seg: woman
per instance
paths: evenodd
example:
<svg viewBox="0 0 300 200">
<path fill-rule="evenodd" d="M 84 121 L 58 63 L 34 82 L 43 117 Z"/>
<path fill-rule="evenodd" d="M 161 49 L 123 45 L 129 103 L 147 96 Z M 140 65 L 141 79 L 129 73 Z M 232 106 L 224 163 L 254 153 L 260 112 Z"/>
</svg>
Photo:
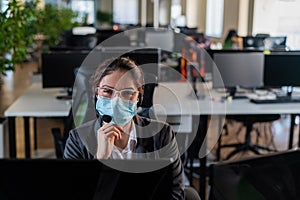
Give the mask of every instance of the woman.
<svg viewBox="0 0 300 200">
<path fill-rule="evenodd" d="M 243 42 L 241 37 L 239 37 L 236 30 L 232 29 L 230 29 L 224 41 L 223 48 L 224 49 L 242 49 L 243 47 L 242 41 Z"/>
<path fill-rule="evenodd" d="M 172 175 L 173 179 L 172 194 L 172 199 L 184 199 L 183 169 L 175 137 L 171 128 L 168 124 L 142 117 L 136 114 L 138 107 L 142 101 L 144 80 L 142 71 L 133 61 L 128 58 L 121 57 L 110 63 L 106 62 L 98 67 L 91 78 L 91 84 L 97 98 L 96 105 L 96 109 L 100 117 L 79 127 L 70 131 L 66 144 L 63 158 L 72 159 L 120 159 L 137 157 L 150 159 L 171 157 L 175 160 L 172 164 Z M 111 122 L 104 122 L 104 116 L 111 116 Z"/>
</svg>

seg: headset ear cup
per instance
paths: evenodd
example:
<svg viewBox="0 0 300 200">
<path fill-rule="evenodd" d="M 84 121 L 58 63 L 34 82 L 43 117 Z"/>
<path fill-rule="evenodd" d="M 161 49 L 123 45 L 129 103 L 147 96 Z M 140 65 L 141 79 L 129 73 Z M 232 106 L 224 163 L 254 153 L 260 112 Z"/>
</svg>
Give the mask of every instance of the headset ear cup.
<svg viewBox="0 0 300 200">
<path fill-rule="evenodd" d="M 100 115 L 97 109 L 96 110 L 97 97 L 95 94 L 94 99 L 94 107 L 96 115 L 96 118 L 99 118 Z"/>
<path fill-rule="evenodd" d="M 139 93 L 138 94 L 138 98 L 137 107 L 141 107 L 143 105 L 144 91 L 144 85 L 138 88 Z"/>
</svg>

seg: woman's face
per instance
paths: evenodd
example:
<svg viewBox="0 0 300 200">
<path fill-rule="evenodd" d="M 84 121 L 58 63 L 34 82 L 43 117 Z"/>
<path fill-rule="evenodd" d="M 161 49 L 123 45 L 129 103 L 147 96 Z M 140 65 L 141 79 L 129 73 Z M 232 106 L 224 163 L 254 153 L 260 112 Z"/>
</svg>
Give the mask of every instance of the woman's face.
<svg viewBox="0 0 300 200">
<path fill-rule="evenodd" d="M 106 97 L 112 98 L 116 96 L 117 96 L 126 100 L 137 101 L 138 101 L 138 89 L 130 73 L 127 73 L 124 71 L 117 70 L 103 77 L 98 86 L 99 88 L 97 91 L 97 95 L 100 95 Z M 111 93 L 113 92 L 114 94 Z"/>
</svg>

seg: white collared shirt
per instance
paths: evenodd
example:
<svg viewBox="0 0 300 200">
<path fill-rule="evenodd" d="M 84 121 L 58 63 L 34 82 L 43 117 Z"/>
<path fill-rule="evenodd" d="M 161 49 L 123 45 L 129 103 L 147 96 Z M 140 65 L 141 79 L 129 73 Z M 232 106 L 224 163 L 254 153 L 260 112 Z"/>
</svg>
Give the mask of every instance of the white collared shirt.
<svg viewBox="0 0 300 200">
<path fill-rule="evenodd" d="M 113 149 L 110 158 L 115 159 L 128 159 L 132 158 L 132 154 L 134 151 L 135 147 L 137 143 L 136 133 L 136 129 L 134 124 L 135 123 L 131 122 L 131 130 L 130 130 L 128 142 L 126 146 L 123 150 L 121 150 L 117 147 L 114 144 Z"/>
</svg>

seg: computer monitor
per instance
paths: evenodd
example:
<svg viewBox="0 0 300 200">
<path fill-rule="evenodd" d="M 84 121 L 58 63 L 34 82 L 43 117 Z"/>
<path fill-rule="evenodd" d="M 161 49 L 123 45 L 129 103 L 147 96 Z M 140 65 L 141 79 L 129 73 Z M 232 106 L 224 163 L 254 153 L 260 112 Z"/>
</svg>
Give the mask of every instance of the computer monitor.
<svg viewBox="0 0 300 200">
<path fill-rule="evenodd" d="M 60 95 L 59 98 L 71 98 L 72 96 L 73 86 L 75 81 L 76 73 L 79 67 L 88 67 L 94 69 L 102 62 L 107 59 L 111 58 L 115 58 L 121 56 L 126 56 L 132 59 L 139 65 L 142 67 L 144 74 L 148 75 L 152 75 L 157 78 L 159 73 L 160 49 L 149 48 L 139 49 L 115 47 L 105 47 L 100 49 L 96 49 L 90 52 L 88 51 L 55 51 L 42 54 L 42 82 L 43 88 L 60 88 L 60 87 L 68 89 L 68 95 Z M 150 81 L 145 80 L 147 84 Z M 154 82 L 151 80 L 152 84 Z"/>
<path fill-rule="evenodd" d="M 170 199 L 172 183 L 172 177 L 171 160 L 154 160 L 148 159 L 116 160 L 112 159 L 101 162 L 97 160 L 74 160 L 52 159 L 0 159 L 0 199 L 29 199 L 33 200 L 48 199 L 55 199 L 59 200 L 72 199 L 165 199 Z M 135 173 L 118 170 L 109 166 L 134 166 L 140 169 L 144 166 L 155 165 L 166 166 L 152 171 Z"/>
<path fill-rule="evenodd" d="M 253 36 L 247 36 L 243 37 L 243 48 L 248 49 L 255 49 L 256 47 L 256 38 Z"/>
<path fill-rule="evenodd" d="M 250 199 L 264 199 L 268 200 L 277 199 L 300 199 L 300 192 L 298 188 L 300 188 L 300 162 L 299 158 L 300 154 L 300 150 L 289 150 L 291 151 L 286 151 L 269 154 L 237 161 L 225 161 L 220 163 L 216 163 L 210 166 L 210 200 L 227 200 Z"/>
<path fill-rule="evenodd" d="M 248 49 L 267 50 L 285 50 L 286 46 L 286 41 L 287 37 L 285 36 L 272 36 L 263 35 L 259 36 L 247 36 L 243 37 L 243 48 Z"/>
<path fill-rule="evenodd" d="M 245 49 L 249 49 L 264 50 L 265 48 L 264 41 L 265 37 L 246 36 L 244 37 L 243 38 L 243 48 Z"/>
<path fill-rule="evenodd" d="M 107 59 L 111 59 L 119 57 L 128 57 L 133 60 L 140 66 L 141 66 L 144 73 L 152 74 L 157 77 L 159 76 L 159 65 L 161 58 L 161 49 L 159 48 L 150 48 L 144 47 L 146 48 L 126 47 L 101 47 L 91 52 L 89 56 L 90 59 L 94 59 L 99 61 L 99 62 L 103 61 Z"/>
<path fill-rule="evenodd" d="M 286 46 L 286 42 L 287 38 L 286 36 L 273 36 L 271 37 L 267 37 L 264 39 L 264 43 L 265 49 L 276 50 L 285 50 Z"/>
<path fill-rule="evenodd" d="M 119 45 L 115 43 L 114 40 L 109 40 L 109 38 L 113 37 L 115 35 L 122 33 L 121 36 L 124 37 L 125 35 L 123 30 L 104 29 L 98 29 L 97 31 L 97 35 L 98 39 L 97 44 L 102 44 L 100 43 L 105 42 L 105 46 L 109 46 L 110 42 L 113 43 L 113 46 L 117 46 Z M 116 37 L 115 39 L 120 39 Z M 107 40 L 107 44 L 105 41 Z M 118 42 L 120 42 L 119 40 Z M 127 40 L 126 41 L 127 43 Z"/>
<path fill-rule="evenodd" d="M 75 69 L 80 67 L 82 63 L 90 51 L 52 51 L 48 52 L 42 53 L 42 88 L 67 88 L 68 96 L 72 96 L 72 90 L 75 79 Z"/>
<path fill-rule="evenodd" d="M 249 88 L 254 89 L 252 88 L 257 88 L 263 86 L 263 78 L 264 56 L 263 52 L 222 52 L 218 53 L 213 53 L 213 60 L 216 65 L 212 71 L 212 80 L 213 88 L 224 88 L 232 90 L 234 97 L 234 92 L 237 87 Z"/>
<path fill-rule="evenodd" d="M 300 52 L 294 53 L 296 52 L 275 52 L 277 53 L 272 53 L 268 55 L 265 55 L 264 70 L 264 86 L 267 87 L 278 87 L 289 86 L 293 87 L 296 86 L 300 86 L 300 81 L 299 77 L 300 71 Z"/>
</svg>

